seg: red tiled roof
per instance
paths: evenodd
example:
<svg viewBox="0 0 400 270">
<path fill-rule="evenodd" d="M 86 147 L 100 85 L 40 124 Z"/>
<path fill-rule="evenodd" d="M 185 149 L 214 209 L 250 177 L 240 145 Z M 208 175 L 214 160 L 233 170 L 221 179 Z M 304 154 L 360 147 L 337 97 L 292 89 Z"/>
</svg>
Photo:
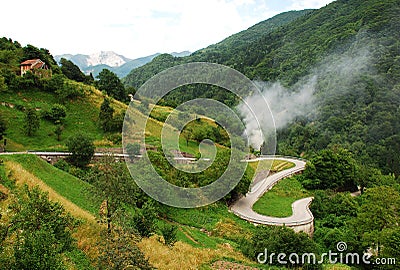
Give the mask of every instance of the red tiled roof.
<svg viewBox="0 0 400 270">
<path fill-rule="evenodd" d="M 31 68 L 36 69 L 42 68 L 45 64 L 44 63 L 40 61 L 41 62 L 38 62 L 32 65 Z"/>
<path fill-rule="evenodd" d="M 22 66 L 30 66 L 30 69 L 38 69 L 42 68 L 45 64 L 42 60 L 38 59 L 30 59 L 25 61 L 20 64 Z"/>
<path fill-rule="evenodd" d="M 21 65 L 31 65 L 36 63 L 40 61 L 41 63 L 41 60 L 39 59 L 29 59 L 31 60 L 27 60 L 21 63 Z"/>
</svg>

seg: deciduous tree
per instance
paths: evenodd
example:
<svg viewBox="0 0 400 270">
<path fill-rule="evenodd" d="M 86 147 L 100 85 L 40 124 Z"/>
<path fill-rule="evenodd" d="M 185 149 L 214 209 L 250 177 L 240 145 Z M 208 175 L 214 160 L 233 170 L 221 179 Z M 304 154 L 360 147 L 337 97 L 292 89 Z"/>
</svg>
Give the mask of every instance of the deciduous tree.
<svg viewBox="0 0 400 270">
<path fill-rule="evenodd" d="M 83 134 L 77 134 L 69 138 L 66 144 L 71 155 L 68 160 L 74 165 L 80 167 L 85 167 L 91 160 L 94 154 L 95 148 L 93 142 L 87 135 Z"/>
<path fill-rule="evenodd" d="M 40 127 L 40 119 L 38 114 L 34 108 L 28 108 L 25 113 L 25 118 L 24 125 L 25 133 L 29 136 L 33 136 Z"/>
<path fill-rule="evenodd" d="M 96 87 L 100 90 L 105 92 L 110 96 L 121 101 L 127 101 L 128 97 L 124 86 L 116 74 L 107 69 L 103 69 L 96 78 L 99 80 L 95 82 Z"/>
</svg>

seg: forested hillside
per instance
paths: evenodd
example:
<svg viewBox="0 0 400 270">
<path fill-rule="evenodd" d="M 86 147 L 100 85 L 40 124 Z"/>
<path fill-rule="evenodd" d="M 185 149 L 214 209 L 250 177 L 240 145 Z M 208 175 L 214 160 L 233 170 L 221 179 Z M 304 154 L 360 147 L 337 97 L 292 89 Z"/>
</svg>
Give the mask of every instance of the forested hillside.
<svg viewBox="0 0 400 270">
<path fill-rule="evenodd" d="M 314 91 L 316 109 L 296 118 L 295 122 L 278 130 L 278 153 L 297 155 L 307 152 L 323 149 L 329 146 L 340 145 L 350 150 L 362 163 L 375 165 L 388 172 L 400 173 L 398 153 L 400 149 L 399 96 L 400 87 L 399 82 L 400 73 L 399 30 L 400 1 L 396 0 L 382 1 L 338 0 L 318 10 L 284 14 L 286 19 L 282 19 L 279 15 L 258 25 L 275 25 L 270 31 L 264 30 L 263 34 L 251 28 L 227 39 L 220 43 L 194 53 L 190 56 L 178 59 L 168 55 L 159 56 L 146 65 L 131 72 L 124 80 L 126 84 L 138 87 L 150 77 L 163 69 L 186 62 L 207 61 L 228 65 L 242 72 L 252 79 L 279 83 L 292 90 L 305 79 L 315 76 L 317 80 Z M 240 102 L 230 94 L 199 87 L 189 91 L 185 88 L 171 93 L 164 100 L 173 106 L 194 97 L 213 97 L 232 106 Z M 281 23 L 275 24 L 275 19 Z"/>
</svg>

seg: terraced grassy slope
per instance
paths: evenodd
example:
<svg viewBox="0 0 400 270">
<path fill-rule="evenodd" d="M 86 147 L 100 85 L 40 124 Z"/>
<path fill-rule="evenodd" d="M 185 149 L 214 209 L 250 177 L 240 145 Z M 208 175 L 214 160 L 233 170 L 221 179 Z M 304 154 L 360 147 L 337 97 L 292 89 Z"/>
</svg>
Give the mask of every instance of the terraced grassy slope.
<svg viewBox="0 0 400 270">
<path fill-rule="evenodd" d="M 6 169 L 11 172 L 12 178 L 15 178 L 18 184 L 22 184 L 26 183 L 30 186 L 39 185 L 44 190 L 48 192 L 50 196 L 58 200 L 62 200 L 62 204 L 71 203 L 69 210 L 71 213 L 84 211 L 88 212 L 84 216 L 94 219 L 93 215 L 96 215 L 98 211 L 98 206 L 96 202 L 88 200 L 88 197 L 84 195 L 87 193 L 90 186 L 89 184 L 63 171 L 56 168 L 34 155 L 25 155 L 0 156 L 3 161 L 4 161 Z"/>
</svg>

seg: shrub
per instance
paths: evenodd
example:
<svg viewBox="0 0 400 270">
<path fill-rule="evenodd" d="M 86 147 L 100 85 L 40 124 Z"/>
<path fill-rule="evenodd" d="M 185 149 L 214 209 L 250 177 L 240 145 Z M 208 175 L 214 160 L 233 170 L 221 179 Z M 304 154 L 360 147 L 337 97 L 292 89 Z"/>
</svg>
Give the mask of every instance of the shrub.
<svg viewBox="0 0 400 270">
<path fill-rule="evenodd" d="M 95 148 L 93 142 L 89 137 L 84 134 L 78 134 L 69 138 L 66 144 L 71 155 L 69 158 L 70 163 L 78 167 L 85 167 L 91 160 L 94 154 Z"/>
<path fill-rule="evenodd" d="M 172 224 L 164 224 L 160 229 L 161 232 L 164 239 L 165 245 L 169 246 L 173 246 L 177 240 L 177 226 Z"/>
<path fill-rule="evenodd" d="M 53 104 L 50 110 L 45 112 L 44 111 L 43 118 L 44 118 L 51 121 L 54 121 L 55 123 L 60 122 L 66 117 L 66 109 L 64 105 L 58 104 Z"/>
<path fill-rule="evenodd" d="M 54 167 L 55 167 L 66 172 L 69 172 L 70 166 L 64 159 L 62 159 L 58 160 L 55 164 L 54 162 Z"/>
</svg>

